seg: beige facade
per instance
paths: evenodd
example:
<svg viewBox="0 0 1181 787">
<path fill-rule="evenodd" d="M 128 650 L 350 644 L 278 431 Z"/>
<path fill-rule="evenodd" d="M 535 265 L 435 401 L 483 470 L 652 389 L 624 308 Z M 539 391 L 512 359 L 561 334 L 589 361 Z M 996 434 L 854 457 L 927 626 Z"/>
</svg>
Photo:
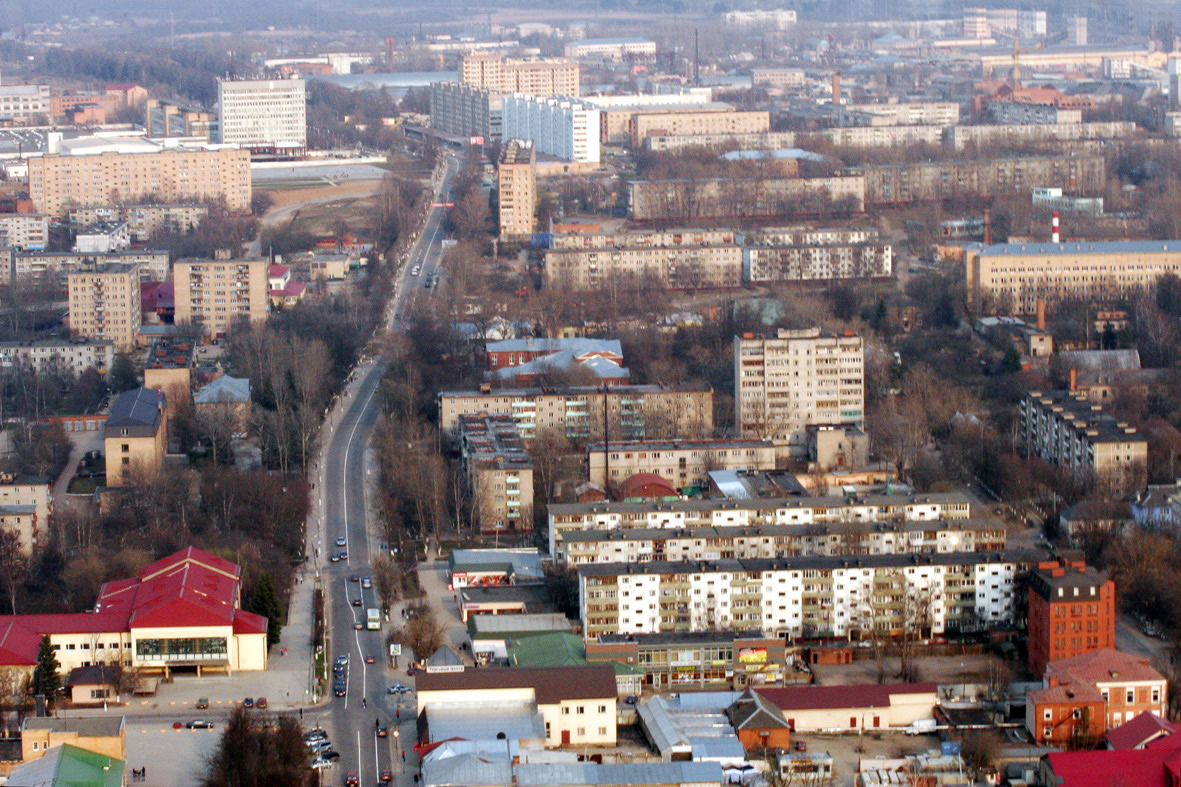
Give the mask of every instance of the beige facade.
<svg viewBox="0 0 1181 787">
<path fill-rule="evenodd" d="M 23 555 L 30 555 L 39 545 L 47 542 L 49 534 L 49 517 L 52 509 L 51 490 L 48 479 L 42 476 L 16 476 L 9 474 L 0 474 L 0 528 L 18 535 Z"/>
<path fill-rule="evenodd" d="M 822 178 L 778 178 L 743 180 L 737 179 L 633 181 L 628 184 L 630 218 L 639 221 L 671 221 L 688 222 L 703 219 L 733 219 L 814 214 L 827 207 L 826 203 L 848 199 L 851 211 L 862 211 L 866 198 L 866 181 L 860 174 Z"/>
<path fill-rule="evenodd" d="M 850 331 L 840 336 L 814 329 L 780 330 L 775 334 L 761 335 L 748 334 L 734 339 L 735 406 L 737 423 L 743 436 L 770 440 L 796 457 L 806 452 L 806 426 L 817 424 L 859 426 L 864 422 L 864 354 L 862 337 Z"/>
<path fill-rule="evenodd" d="M 1120 297 L 1151 289 L 1159 277 L 1166 274 L 1181 275 L 1181 241 L 1126 241 L 1121 242 L 1071 243 L 1014 243 L 993 245 L 965 256 L 968 297 L 975 304 L 983 304 L 986 299 L 1009 302 L 1017 313 L 1033 313 L 1040 297 L 1051 303 L 1066 298 L 1086 299 Z"/>
<path fill-rule="evenodd" d="M 111 341 L 119 351 L 133 350 L 142 321 L 140 293 L 140 276 L 138 264 L 108 264 L 93 266 L 68 274 L 69 323 L 72 336 L 90 339 Z"/>
<path fill-rule="evenodd" d="M 1132 121 L 1114 121 L 1110 122 L 1013 124 L 958 126 L 947 129 L 944 133 L 945 144 L 955 150 L 961 150 L 970 145 L 1007 144 L 1020 144 L 1030 142 L 1121 139 L 1134 136 L 1139 128 Z"/>
<path fill-rule="evenodd" d="M 619 248 L 584 250 L 550 250 L 545 253 L 545 286 L 550 289 L 601 290 L 621 287 L 632 288 L 649 284 L 669 289 L 693 290 L 702 289 L 730 289 L 742 286 L 743 249 L 736 245 L 704 246 L 678 246 L 656 248 Z"/>
<path fill-rule="evenodd" d="M 555 96 L 578 96 L 580 92 L 580 72 L 578 63 L 561 59 L 539 59 L 535 60 L 507 58 L 503 55 L 486 52 L 470 52 L 461 56 L 459 65 L 460 83 L 502 94 L 523 93 L 540 97 Z"/>
<path fill-rule="evenodd" d="M 101 265 L 138 265 L 141 281 L 167 281 L 170 275 L 171 265 L 169 252 L 161 250 L 125 250 L 94 254 L 86 254 L 75 252 L 15 252 L 11 266 L 0 266 L 0 284 L 10 283 L 13 279 L 17 281 L 61 277 L 94 264 Z"/>
<path fill-rule="evenodd" d="M 512 416 L 523 438 L 527 440 L 545 433 L 553 433 L 573 440 L 602 439 L 605 406 L 610 439 L 634 439 L 657 438 L 696 439 L 711 436 L 713 431 L 713 393 L 711 387 L 700 385 L 617 385 L 606 389 L 588 386 L 557 388 L 486 389 L 462 391 L 444 391 L 439 394 L 439 420 L 441 431 L 457 436 L 460 417 L 483 413 Z"/>
<path fill-rule="evenodd" d="M 1079 124 L 1082 120 L 1082 113 L 1080 109 L 1058 107 L 1053 105 L 1016 101 L 995 101 L 989 104 L 989 112 L 996 123 L 1002 125 L 1047 124 Z"/>
<path fill-rule="evenodd" d="M 661 476 L 677 488 L 706 483 L 709 471 L 746 469 L 761 470 L 772 470 L 776 468 L 775 448 L 769 440 L 685 440 L 681 441 L 628 441 L 606 444 L 600 442 L 587 445 L 587 458 L 590 481 L 601 486 L 616 485 L 636 473 L 653 473 Z"/>
<path fill-rule="evenodd" d="M 972 194 L 985 197 L 1009 194 L 1029 194 L 1034 187 L 1060 187 L 1076 193 L 1089 194 L 1100 193 L 1106 184 L 1106 164 L 1103 156 L 1088 155 L 1069 157 L 1032 157 L 883 165 L 868 165 L 854 171 L 864 175 L 864 197 L 866 205 L 900 204 L 941 199 L 959 195 Z"/>
<path fill-rule="evenodd" d="M 844 110 L 852 124 L 885 126 L 900 125 L 927 125 L 945 127 L 957 124 L 960 119 L 960 105 L 955 102 L 894 102 L 892 103 L 873 103 L 845 105 Z"/>
<path fill-rule="evenodd" d="M 20 736 L 22 761 L 27 762 L 44 756 L 52 746 L 67 744 L 119 760 L 126 760 L 126 740 L 125 717 L 116 715 L 95 717 L 28 717 L 23 723 Z"/>
<path fill-rule="evenodd" d="M 834 128 L 825 130 L 817 135 L 836 146 L 861 147 L 901 147 L 921 144 L 938 145 L 942 144 L 945 127 L 932 125 L 899 125 L 897 126 L 869 126 Z"/>
<path fill-rule="evenodd" d="M 663 105 L 650 104 L 620 105 L 613 102 L 604 102 L 601 97 L 587 99 L 600 108 L 600 139 L 603 144 L 614 144 L 623 145 L 632 144 L 632 130 L 633 120 L 641 114 L 650 119 L 690 112 L 699 115 L 718 113 L 732 113 L 734 108 L 730 105 L 722 103 L 683 103 Z"/>
<path fill-rule="evenodd" d="M 488 533 L 503 531 L 528 531 L 533 529 L 534 467 L 512 416 L 479 414 L 460 418 L 459 440 L 463 462 L 481 531 Z"/>
<path fill-rule="evenodd" d="M 257 260 L 182 260 L 175 263 L 173 273 L 175 308 L 175 319 L 178 324 L 203 325 L 211 338 L 228 335 L 239 321 L 255 325 L 265 322 L 270 305 L 268 272 L 269 264 L 266 259 Z"/>
<path fill-rule="evenodd" d="M 701 134 L 743 134 L 764 133 L 770 131 L 770 119 L 768 111 L 735 111 L 730 107 L 723 111 L 702 111 L 690 105 L 677 111 L 652 112 L 648 111 L 635 113 L 629 120 L 629 134 L 632 147 L 639 147 L 648 136 L 658 135 Z"/>
<path fill-rule="evenodd" d="M 103 205 L 152 194 L 173 202 L 188 199 L 202 202 L 223 199 L 231 211 L 249 211 L 252 194 L 249 151 L 233 148 L 203 149 L 181 149 L 167 148 L 157 152 L 133 153 L 106 152 L 96 155 L 68 155 L 52 154 L 29 159 L 29 193 L 36 209 L 53 216 L 62 216 L 74 205 Z"/>
<path fill-rule="evenodd" d="M 53 371 L 77 376 L 91 368 L 104 372 L 109 369 L 114 359 L 115 352 L 113 343 L 109 341 L 85 340 L 59 340 L 48 339 L 23 342 L 0 342 L 0 365 L 31 368 L 41 372 Z"/>
<path fill-rule="evenodd" d="M 768 86 L 782 88 L 796 88 L 803 87 L 806 82 L 805 72 L 801 69 L 779 68 L 753 68 L 752 73 L 752 85 L 757 86 Z"/>
<path fill-rule="evenodd" d="M 49 230 L 49 216 L 42 214 L 17 214 L 0 214 L 0 246 L 6 246 L 22 250 L 31 249 L 37 250 L 44 249 L 48 242 Z"/>
<path fill-rule="evenodd" d="M 1082 395 L 1067 391 L 1031 392 L 1022 403 L 1020 411 L 1022 440 L 1028 451 L 1075 474 L 1084 480 L 1098 481 L 1125 492 L 1141 488 L 1147 479 L 1148 440 L 1133 427 L 1119 421 Z"/>
<path fill-rule="evenodd" d="M 744 150 L 768 150 L 792 148 L 796 146 L 796 132 L 764 132 L 762 133 L 727 134 L 701 134 L 691 133 L 675 135 L 650 135 L 644 139 L 643 149 L 659 152 L 677 152 L 692 148 L 721 148 Z"/>
<path fill-rule="evenodd" d="M 156 231 L 165 230 L 183 234 L 195 229 L 208 215 L 208 205 L 192 203 L 186 204 L 115 205 L 74 207 L 69 210 L 68 218 L 72 225 L 85 226 L 104 221 L 126 221 L 131 239 L 140 242 L 147 241 Z"/>
<path fill-rule="evenodd" d="M 843 245 L 762 246 L 748 246 L 743 249 L 744 278 L 751 282 L 781 282 L 890 277 L 893 273 L 892 263 L 893 249 L 889 243 L 863 243 Z"/>
<path fill-rule="evenodd" d="M 137 388 L 120 394 L 114 402 L 104 427 L 104 446 L 107 487 L 114 487 L 138 483 L 154 474 L 162 464 L 167 445 L 167 423 L 166 400 L 160 392 L 145 388 Z"/>
<path fill-rule="evenodd" d="M 499 228 L 501 238 L 518 238 L 531 236 L 534 228 L 536 197 L 536 174 L 535 170 L 536 154 L 532 141 L 513 139 L 505 142 L 497 169 L 498 181 Z"/>
</svg>

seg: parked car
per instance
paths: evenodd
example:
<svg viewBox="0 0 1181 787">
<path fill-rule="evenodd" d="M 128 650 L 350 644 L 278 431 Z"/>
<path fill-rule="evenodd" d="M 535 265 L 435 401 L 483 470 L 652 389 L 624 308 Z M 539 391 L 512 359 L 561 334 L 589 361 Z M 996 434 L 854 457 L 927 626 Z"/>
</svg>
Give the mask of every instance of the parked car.
<svg viewBox="0 0 1181 787">
<path fill-rule="evenodd" d="M 795 748 L 797 752 L 807 752 L 807 745 L 806 741 L 800 740 L 795 741 Z"/>
<path fill-rule="evenodd" d="M 324 740 L 328 738 L 328 735 L 326 731 L 320 728 L 314 728 L 305 732 L 305 739 L 309 741 L 320 740 Z"/>
<path fill-rule="evenodd" d="M 360 783 L 357 774 L 354 772 L 349 772 L 346 776 L 345 783 L 345 787 L 359 787 Z"/>
<path fill-rule="evenodd" d="M 258 697 L 255 702 L 256 707 L 260 709 L 265 709 L 267 706 L 267 699 L 264 697 Z"/>
<path fill-rule="evenodd" d="M 388 737 L 388 728 L 383 725 L 377 727 L 376 732 L 376 736 L 379 738 L 384 738 Z"/>
<path fill-rule="evenodd" d="M 185 724 L 185 727 L 189 729 L 211 729 L 215 726 L 213 723 L 205 720 L 192 720 Z"/>
<path fill-rule="evenodd" d="M 398 682 L 393 685 L 389 686 L 387 690 L 387 694 L 404 694 L 409 692 L 412 690 L 399 682 Z"/>
<path fill-rule="evenodd" d="M 326 760 L 319 758 L 317 758 L 312 761 L 311 766 L 314 769 L 323 769 L 332 767 L 333 763 L 332 761 Z"/>
<path fill-rule="evenodd" d="M 254 700 L 250 697 L 246 697 L 243 702 L 243 706 L 247 708 L 254 708 Z"/>
<path fill-rule="evenodd" d="M 319 758 L 325 760 L 332 762 L 337 762 L 340 758 L 340 754 L 333 750 L 328 750 L 320 753 Z"/>
<path fill-rule="evenodd" d="M 209 708 L 209 702 L 208 698 L 199 698 L 196 703 L 195 707 L 198 709 L 205 709 Z"/>
<path fill-rule="evenodd" d="M 332 749 L 332 742 L 326 738 L 322 739 L 312 741 L 308 744 L 310 749 L 314 752 L 318 752 L 330 750 Z"/>
</svg>

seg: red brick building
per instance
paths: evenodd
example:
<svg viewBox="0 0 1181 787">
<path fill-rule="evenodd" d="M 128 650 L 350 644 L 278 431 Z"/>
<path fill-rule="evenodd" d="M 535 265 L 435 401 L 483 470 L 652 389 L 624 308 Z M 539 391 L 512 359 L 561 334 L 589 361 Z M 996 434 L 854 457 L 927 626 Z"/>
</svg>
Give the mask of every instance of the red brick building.
<svg viewBox="0 0 1181 787">
<path fill-rule="evenodd" d="M 1070 684 L 1053 686 L 1028 693 L 1026 708 L 1026 726 L 1037 744 L 1090 748 L 1097 744 L 1107 730 L 1105 719 L 1105 703 L 1098 690 L 1091 686 Z"/>
<path fill-rule="evenodd" d="M 1029 580 L 1028 598 L 1029 666 L 1034 675 L 1042 676 L 1048 663 L 1115 646 L 1115 587 L 1107 574 L 1087 566 L 1083 562 L 1049 561 L 1040 564 Z"/>
</svg>

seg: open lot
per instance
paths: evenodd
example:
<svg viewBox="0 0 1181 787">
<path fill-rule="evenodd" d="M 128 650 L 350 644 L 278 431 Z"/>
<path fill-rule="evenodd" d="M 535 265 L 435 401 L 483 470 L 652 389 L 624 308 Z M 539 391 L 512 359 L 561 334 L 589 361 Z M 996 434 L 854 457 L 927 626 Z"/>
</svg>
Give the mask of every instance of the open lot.
<svg viewBox="0 0 1181 787">
<path fill-rule="evenodd" d="M 986 682 L 990 674 L 1004 665 L 994 654 L 978 655 L 919 657 L 917 661 L 920 681 L 945 684 Z M 813 665 L 812 669 L 818 683 L 822 685 L 844 685 L 876 683 L 879 677 L 879 664 L 877 660 L 870 658 L 856 661 L 848 665 Z M 899 660 L 895 657 L 888 657 L 884 664 L 885 671 L 883 682 L 899 682 Z"/>
</svg>

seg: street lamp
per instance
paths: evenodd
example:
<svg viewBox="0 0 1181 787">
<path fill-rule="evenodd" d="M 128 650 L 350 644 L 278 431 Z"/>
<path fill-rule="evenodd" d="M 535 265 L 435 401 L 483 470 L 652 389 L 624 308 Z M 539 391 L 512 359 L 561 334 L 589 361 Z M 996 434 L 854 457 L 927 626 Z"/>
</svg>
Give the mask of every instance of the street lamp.
<svg viewBox="0 0 1181 787">
<path fill-rule="evenodd" d="M 396 725 L 393 731 L 393 736 L 395 740 L 396 748 L 396 755 L 395 764 L 401 763 L 402 761 L 400 743 L 400 730 Z M 397 766 L 401 769 L 402 766 L 400 764 Z"/>
</svg>

